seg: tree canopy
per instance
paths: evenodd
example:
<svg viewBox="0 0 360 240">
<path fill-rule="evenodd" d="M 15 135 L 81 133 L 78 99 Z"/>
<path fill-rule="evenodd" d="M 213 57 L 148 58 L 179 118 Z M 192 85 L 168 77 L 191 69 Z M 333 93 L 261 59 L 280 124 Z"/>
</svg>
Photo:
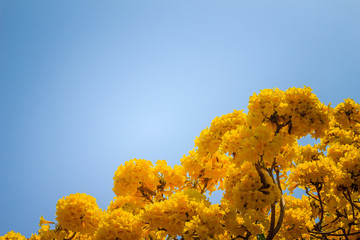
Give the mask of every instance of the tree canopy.
<svg viewBox="0 0 360 240">
<path fill-rule="evenodd" d="M 170 239 L 192 239 L 196 240 L 209 239 L 223 240 L 244 239 L 290 239 L 360 239 L 359 203 L 360 171 L 360 105 L 348 98 L 335 107 L 327 106 L 321 102 L 308 86 L 303 88 L 291 88 L 285 91 L 277 89 L 265 89 L 250 97 L 247 112 L 237 110 L 212 120 L 210 127 L 204 129 L 196 139 L 194 148 L 180 160 L 182 165 L 169 166 L 165 160 L 159 160 L 154 164 L 150 161 L 142 159 L 132 159 L 119 166 L 113 177 L 114 183 L 113 191 L 116 196 L 105 210 L 99 208 L 94 197 L 83 193 L 71 194 L 59 200 L 56 206 L 56 223 L 48 221 L 41 216 L 39 232 L 31 236 L 30 240 L 75 239 L 103 240 Z M 224 193 L 219 204 L 211 203 L 205 195 L 221 189 Z M 303 146 L 299 145 L 297 140 L 306 136 L 321 140 L 316 144 Z M 20 234 L 11 231 L 0 239 L 27 239 Z M 293 191 L 298 188 L 304 190 L 306 194 L 299 198 L 294 197 Z"/>
</svg>

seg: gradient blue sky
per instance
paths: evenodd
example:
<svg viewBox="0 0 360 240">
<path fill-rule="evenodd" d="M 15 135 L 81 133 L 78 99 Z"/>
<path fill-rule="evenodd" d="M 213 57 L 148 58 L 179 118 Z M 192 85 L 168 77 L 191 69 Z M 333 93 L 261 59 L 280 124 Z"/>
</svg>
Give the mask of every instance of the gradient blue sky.
<svg viewBox="0 0 360 240">
<path fill-rule="evenodd" d="M 171 165 L 180 163 L 179 159 L 193 147 L 193 141 L 214 117 L 230 112 L 234 109 L 246 109 L 249 96 L 261 89 L 277 87 L 284 90 L 290 87 L 311 86 L 322 102 L 334 105 L 349 97 L 360 103 L 360 1 L 321 0 L 283 1 L 254 1 L 232 0 L 219 1 L 185 0 L 180 1 L 158 0 L 145 1 L 39 0 L 35 1 L 1 0 L 0 5 L 0 171 L 0 237 L 12 229 L 28 237 L 37 231 L 40 216 L 53 221 L 58 199 L 71 193 L 84 192 L 95 197 L 101 208 L 106 208 L 113 197 L 113 174 L 119 165 L 135 157 L 151 160 L 166 159 Z"/>
</svg>

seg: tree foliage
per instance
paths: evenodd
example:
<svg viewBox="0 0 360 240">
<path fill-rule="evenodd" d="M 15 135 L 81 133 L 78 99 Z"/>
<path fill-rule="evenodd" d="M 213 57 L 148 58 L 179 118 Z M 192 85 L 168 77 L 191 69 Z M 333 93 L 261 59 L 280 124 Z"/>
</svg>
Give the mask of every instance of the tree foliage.
<svg viewBox="0 0 360 240">
<path fill-rule="evenodd" d="M 83 193 L 72 194 L 59 200 L 56 207 L 56 223 L 47 221 L 41 217 L 39 233 L 32 235 L 31 240 L 70 239 L 112 240 L 161 239 L 229 239 L 287 239 L 360 239 L 359 203 L 360 173 L 360 105 L 348 98 L 334 108 L 322 104 L 309 87 L 291 88 L 285 91 L 277 89 L 266 89 L 250 97 L 247 113 L 238 110 L 214 119 L 209 127 L 203 130 L 195 140 L 195 147 L 181 159 L 181 165 L 169 166 L 165 160 L 159 160 L 154 164 L 150 161 L 142 159 L 132 159 L 119 166 L 115 173 L 113 191 L 116 196 L 106 210 L 101 210 L 93 197 Z M 220 204 L 212 204 L 204 194 L 223 189 L 224 194 Z M 313 138 L 320 139 L 319 143 L 314 145 L 300 146 L 296 140 L 309 135 Z M 18 233 L 10 232 L 0 239 L 26 239 Z M 306 193 L 301 199 L 294 197 L 292 192 L 298 188 L 303 189 Z"/>
</svg>

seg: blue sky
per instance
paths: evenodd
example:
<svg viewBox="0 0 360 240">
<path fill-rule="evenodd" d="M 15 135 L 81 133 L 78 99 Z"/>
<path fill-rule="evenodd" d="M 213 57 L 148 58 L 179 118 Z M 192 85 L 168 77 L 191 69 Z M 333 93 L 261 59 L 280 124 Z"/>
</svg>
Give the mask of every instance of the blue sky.
<svg viewBox="0 0 360 240">
<path fill-rule="evenodd" d="M 348 97 L 360 103 L 360 30 L 360 1 L 309 0 L 297 1 L 248 1 L 238 0 L 212 1 L 192 0 L 174 1 L 164 0 L 142 1 L 96 1 L 88 0 L 38 1 L 0 0 L 0 9 L 0 237 L 12 229 L 28 237 L 37 231 L 40 216 L 53 221 L 57 200 L 72 193 L 84 192 L 95 197 L 101 208 L 106 208 L 113 197 L 113 174 L 119 165 L 132 158 L 142 158 L 154 161 L 165 158 L 171 165 L 180 163 L 179 159 L 193 147 L 193 141 L 214 117 L 239 109 L 246 109 L 249 96 L 262 89 L 277 87 L 284 90 L 290 87 L 310 86 L 323 102 L 334 106 Z"/>
</svg>

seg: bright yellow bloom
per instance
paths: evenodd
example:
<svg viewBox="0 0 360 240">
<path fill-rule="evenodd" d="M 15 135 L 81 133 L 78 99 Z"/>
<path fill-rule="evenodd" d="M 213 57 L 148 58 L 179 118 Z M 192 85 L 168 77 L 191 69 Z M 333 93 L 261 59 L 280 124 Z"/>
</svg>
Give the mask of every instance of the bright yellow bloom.
<svg viewBox="0 0 360 240">
<path fill-rule="evenodd" d="M 277 239 L 287 240 L 300 239 L 304 238 L 308 240 L 310 236 L 306 228 L 310 229 L 313 225 L 312 218 L 312 214 L 310 202 L 309 197 L 303 196 L 301 200 L 294 197 L 288 195 L 284 195 L 284 197 L 286 208 L 285 214 L 282 226 L 276 238 Z"/>
<path fill-rule="evenodd" d="M 351 99 L 344 99 L 346 100 L 335 107 L 334 112 L 334 116 L 337 122 L 340 124 L 341 128 L 345 129 L 345 130 L 359 123 L 360 123 L 360 104 L 355 103 L 355 101 Z"/>
<path fill-rule="evenodd" d="M 200 239 L 210 239 L 215 237 L 213 236 L 219 235 L 224 233 L 224 229 L 222 225 L 223 221 L 220 220 L 223 218 L 225 212 L 220 209 L 219 205 L 210 205 L 208 208 L 202 205 L 198 205 L 197 211 L 197 215 L 193 216 L 191 220 L 185 223 L 184 229 L 183 231 L 185 236 L 187 236 L 191 239 L 196 236 Z"/>
<path fill-rule="evenodd" d="M 143 209 L 145 207 L 146 203 L 143 198 L 143 197 L 138 196 L 134 196 L 130 195 L 131 196 L 119 196 L 115 197 L 113 201 L 112 200 L 109 206 L 108 205 L 108 210 L 109 212 L 120 208 L 131 213 L 136 214 L 140 213 L 141 209 Z"/>
<path fill-rule="evenodd" d="M 11 231 L 9 232 L 3 236 L 0 236 L 0 240 L 25 240 L 26 238 L 22 235 L 20 233 L 16 233 L 13 231 Z"/>
<path fill-rule="evenodd" d="M 28 239 L 31 240 L 41 240 L 41 236 L 37 234 L 32 234 L 30 238 Z"/>
<path fill-rule="evenodd" d="M 155 165 L 154 172 L 159 174 L 161 189 L 158 186 L 158 190 L 160 190 L 165 194 L 167 195 L 171 195 L 174 191 L 183 187 L 185 183 L 186 179 L 185 169 L 181 166 L 177 165 L 175 165 L 173 169 L 172 167 L 166 164 L 168 163 L 164 160 L 158 160 Z"/>
<path fill-rule="evenodd" d="M 144 191 L 149 195 L 155 195 L 156 186 L 159 184 L 159 179 L 157 175 L 154 171 L 153 165 L 150 161 L 142 159 L 132 159 L 132 160 L 125 162 L 124 165 L 120 165 L 115 173 L 113 180 L 114 180 L 114 184 L 113 191 L 117 196 L 121 196 L 134 195 L 138 193 L 140 188 Z"/>
<path fill-rule="evenodd" d="M 188 235 L 192 235 L 194 230 L 190 225 L 186 225 L 189 221 L 193 221 L 193 217 L 199 216 L 201 222 L 208 225 L 206 228 L 208 233 L 214 235 L 222 232 L 222 228 L 220 222 L 222 214 L 219 207 L 216 205 L 210 205 L 210 202 L 207 200 L 205 195 L 194 189 L 187 189 L 183 191 L 176 193 L 169 197 L 169 199 L 146 206 L 145 211 L 142 213 L 141 218 L 144 222 L 148 223 L 151 231 L 159 229 L 166 229 L 166 232 L 172 236 L 181 235 L 186 231 Z M 211 215 L 213 215 L 213 219 L 206 219 Z M 201 234 L 204 235 L 206 231 Z"/>
<path fill-rule="evenodd" d="M 305 87 L 303 88 L 291 88 L 285 91 L 285 92 L 278 89 L 267 89 L 260 91 L 259 95 L 255 94 L 250 98 L 249 104 L 248 123 L 254 126 L 260 125 L 265 122 L 269 122 L 277 128 L 280 126 L 285 126 L 281 129 L 300 138 L 310 133 L 315 137 L 320 137 L 328 126 L 329 122 L 328 107 L 321 103 L 309 87 Z"/>
<path fill-rule="evenodd" d="M 116 239 L 127 240 L 136 240 L 141 238 L 143 232 L 142 228 L 143 224 L 138 218 L 131 213 L 123 210 L 119 208 L 113 211 L 109 212 L 105 214 L 103 219 L 95 236 L 95 240 L 112 240 Z"/>
<path fill-rule="evenodd" d="M 102 212 L 98 206 L 95 198 L 91 196 L 84 193 L 75 193 L 77 194 L 72 194 L 59 200 L 56 206 L 57 209 L 56 214 L 56 219 L 62 227 L 74 232 L 79 232 L 85 234 L 91 234 L 95 232 L 98 227 L 101 218 Z"/>
<path fill-rule="evenodd" d="M 39 226 L 42 226 L 44 224 L 56 224 L 54 222 L 48 221 L 43 218 L 43 215 L 42 217 L 41 215 L 40 220 Z"/>
<path fill-rule="evenodd" d="M 241 165 L 240 169 L 235 167 L 231 169 L 225 183 L 225 198 L 229 200 L 240 212 L 245 212 L 250 209 L 254 209 L 263 212 L 269 210 L 270 205 L 275 203 L 280 200 L 281 193 L 277 185 L 275 185 L 273 181 L 263 170 L 259 170 L 263 177 L 263 180 L 260 176 L 256 168 L 251 162 L 246 162 Z"/>
</svg>

